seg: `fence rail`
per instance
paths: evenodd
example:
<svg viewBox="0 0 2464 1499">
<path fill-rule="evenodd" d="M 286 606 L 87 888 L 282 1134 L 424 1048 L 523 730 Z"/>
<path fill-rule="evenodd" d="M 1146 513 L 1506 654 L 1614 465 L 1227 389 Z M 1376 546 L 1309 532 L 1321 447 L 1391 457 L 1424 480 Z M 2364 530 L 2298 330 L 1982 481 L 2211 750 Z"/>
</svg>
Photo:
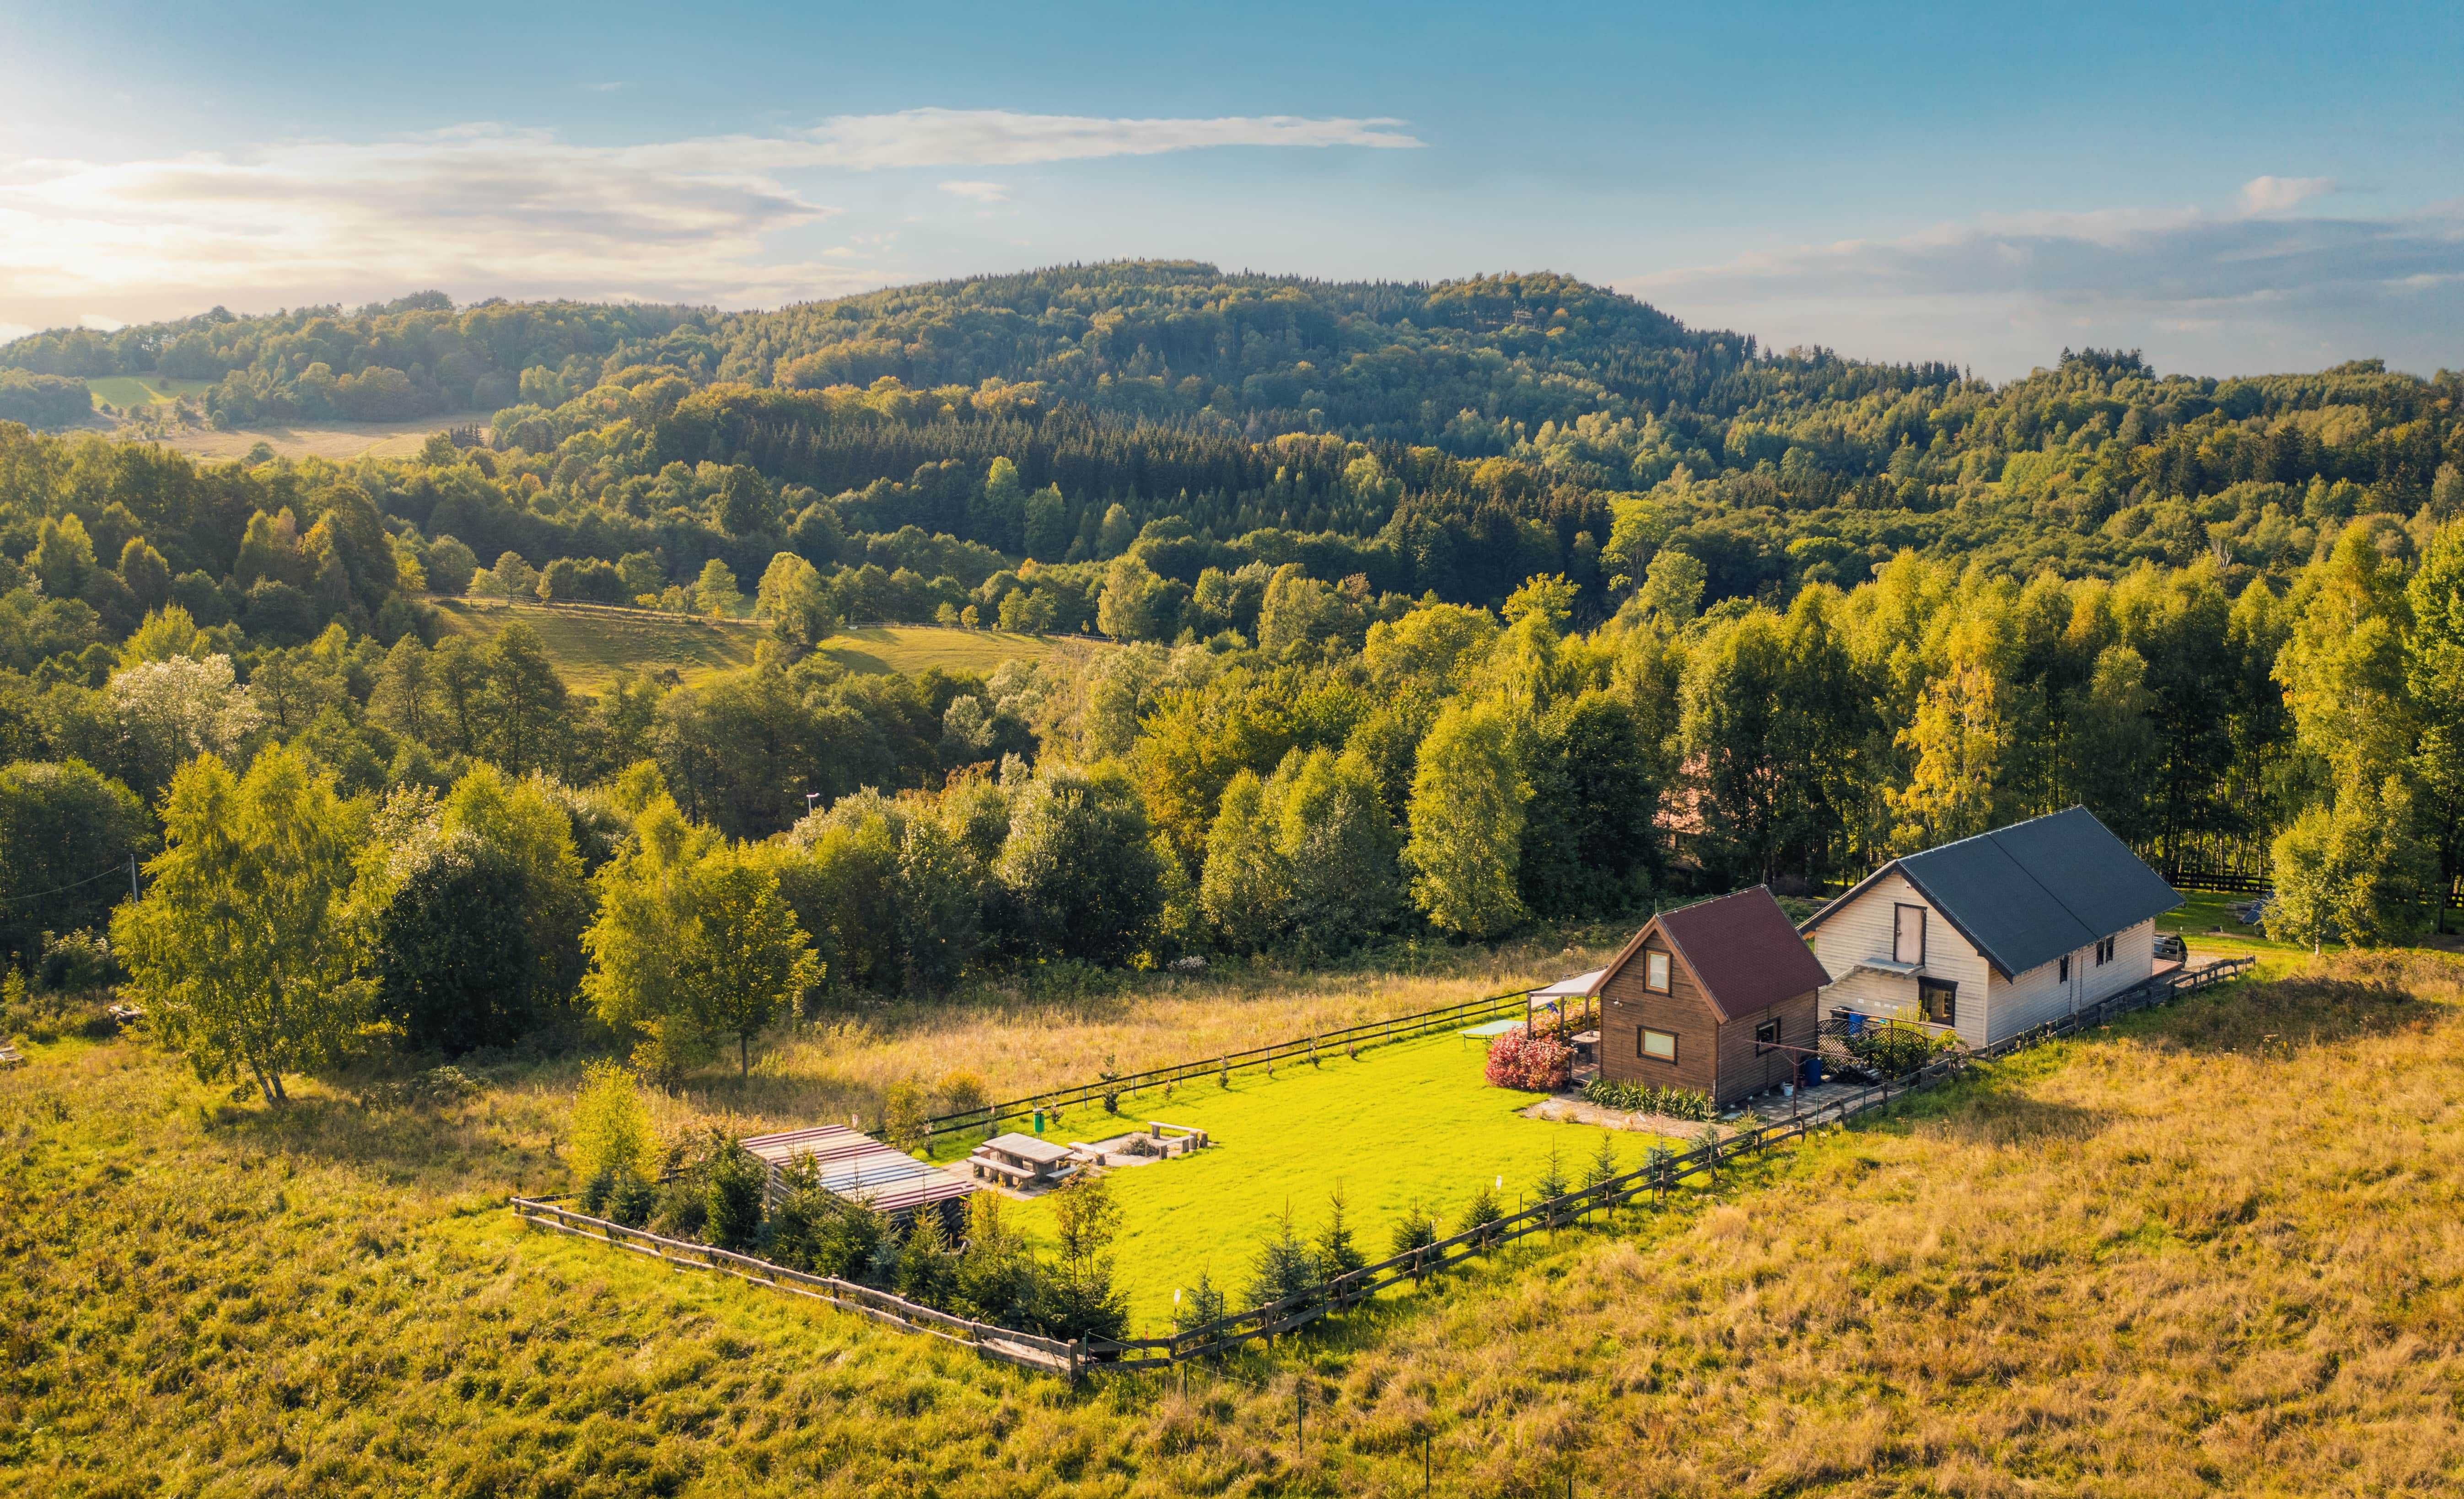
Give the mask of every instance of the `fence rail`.
<svg viewBox="0 0 2464 1499">
<path fill-rule="evenodd" d="M 1085 1344 L 1065 1341 L 957 1316 L 869 1287 L 788 1268 L 755 1257 L 661 1235 L 565 1209 L 549 1201 L 516 1197 L 510 1202 L 515 1215 L 524 1223 L 610 1244 L 684 1268 L 713 1270 L 852 1311 L 891 1324 L 968 1346 L 987 1356 L 1024 1367 L 1059 1374 L 1074 1382 L 1085 1370 Z"/>
<path fill-rule="evenodd" d="M 935 1116 L 924 1122 L 923 1138 L 929 1141 L 950 1135 L 990 1129 L 1003 1120 L 1027 1116 L 1039 1110 L 1064 1109 L 1174 1084 L 1373 1045 L 1402 1040 L 1498 1017 L 1502 1012 L 1529 1013 L 1528 997 L 1532 991 L 1527 987 L 1257 1047 L 1024 1096 L 977 1109 Z"/>
<path fill-rule="evenodd" d="M 2151 979 L 2063 1018 L 1977 1051 L 1949 1054 L 1903 1078 L 1887 1079 L 1787 1119 L 1771 1121 L 1684 1152 L 1664 1155 L 1642 1167 L 1538 1203 L 1423 1246 L 1361 1268 L 1294 1295 L 1160 1338 L 1088 1340 L 1089 1358 L 1124 1368 L 1160 1368 L 1194 1357 L 1214 1356 L 1250 1341 L 1286 1333 L 1406 1281 L 1418 1282 L 1429 1275 L 1530 1233 L 1552 1230 L 1652 1194 L 1655 1199 L 1697 1177 L 1715 1174 L 1723 1163 L 1767 1151 L 1916 1091 L 1927 1089 L 1973 1065 L 2083 1030 L 2238 975 L 2255 960 L 2234 958 Z"/>
<path fill-rule="evenodd" d="M 526 1223 L 605 1242 L 682 1267 L 714 1270 L 864 1313 L 880 1321 L 966 1345 L 989 1356 L 1077 1380 L 1091 1364 L 1133 1370 L 1164 1368 L 1193 1358 L 1218 1356 L 1244 1344 L 1291 1332 L 1407 1281 L 1414 1283 L 1532 1233 L 1556 1230 L 1649 1195 L 1656 1201 L 1685 1181 L 1716 1174 L 1723 1164 L 1751 1157 L 1953 1077 L 1970 1066 L 2062 1038 L 2239 976 L 2255 964 L 2253 957 L 2234 957 L 2155 977 L 2074 1013 L 1977 1050 L 1947 1054 L 1901 1078 L 1888 1078 L 1783 1120 L 1767 1122 L 1683 1152 L 1659 1152 L 1644 1165 L 1340 1275 L 1289 1296 L 1160 1337 L 1063 1341 L 963 1318 L 853 1283 L 800 1272 L 745 1255 L 653 1234 L 564 1209 L 548 1201 L 514 1198 L 512 1210 Z"/>
</svg>

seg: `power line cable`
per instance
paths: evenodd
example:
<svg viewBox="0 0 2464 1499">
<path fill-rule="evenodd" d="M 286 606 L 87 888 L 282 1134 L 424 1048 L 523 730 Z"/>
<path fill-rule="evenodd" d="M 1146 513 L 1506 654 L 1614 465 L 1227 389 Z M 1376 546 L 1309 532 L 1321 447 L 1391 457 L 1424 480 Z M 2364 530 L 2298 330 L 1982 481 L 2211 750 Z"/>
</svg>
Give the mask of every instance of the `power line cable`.
<svg viewBox="0 0 2464 1499">
<path fill-rule="evenodd" d="M 124 862 L 93 876 L 48 890 L 0 897 L 0 906 L 37 899 L 95 883 L 103 879 L 116 877 L 124 872 L 127 867 Z"/>
</svg>

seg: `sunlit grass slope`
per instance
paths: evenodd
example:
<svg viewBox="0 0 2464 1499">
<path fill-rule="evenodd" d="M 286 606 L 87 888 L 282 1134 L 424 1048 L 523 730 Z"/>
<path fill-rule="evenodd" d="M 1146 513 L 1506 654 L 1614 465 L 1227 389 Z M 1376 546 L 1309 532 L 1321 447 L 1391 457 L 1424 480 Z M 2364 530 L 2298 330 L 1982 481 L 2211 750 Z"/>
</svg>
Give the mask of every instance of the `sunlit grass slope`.
<svg viewBox="0 0 2464 1499">
<path fill-rule="evenodd" d="M 197 395 L 213 386 L 216 382 L 188 379 L 177 379 L 148 374 L 98 377 L 89 377 L 85 384 L 99 400 L 122 408 L 136 408 L 160 403 L 168 403 L 181 397 Z"/>
<path fill-rule="evenodd" d="M 671 671 L 686 682 L 751 664 L 762 633 L 758 627 L 640 610 L 493 604 L 441 598 L 433 600 L 446 629 L 485 638 L 517 619 L 538 633 L 552 662 L 570 689 L 587 693 L 603 692 L 622 672 L 650 676 Z"/>
<path fill-rule="evenodd" d="M 498 603 L 432 598 L 447 630 L 486 637 L 518 618 L 538 632 L 560 673 L 575 691 L 601 692 L 622 672 L 651 674 L 671 671 L 685 683 L 751 664 L 766 627 L 748 620 L 713 620 L 638 610 Z M 1057 649 L 1089 649 L 1024 634 L 916 626 L 889 626 L 839 632 L 823 643 L 821 652 L 856 672 L 917 672 L 935 666 L 946 672 L 988 675 L 1007 659 L 1036 657 Z"/>
<path fill-rule="evenodd" d="M 137 1043 L 41 1046 L 0 1093 L 0 1493 L 174 1493 L 1232 1495 L 1417 1493 L 1425 1429 L 1441 1493 L 1560 1494 L 1571 1465 L 1585 1495 L 2449 1493 L 2464 1484 L 2463 1027 L 2453 959 L 2363 958 L 2218 992 L 2032 1053 L 1610 1229 L 1526 1242 L 1492 1267 L 1189 1380 L 1106 1378 L 1078 1393 L 777 1295 L 511 1227 L 496 1202 L 544 1178 L 566 1069 L 503 1064 L 481 1097 L 433 1113 L 363 1112 L 309 1084 L 287 1116 L 230 1104 Z M 1309 1381 L 1308 1455 L 1292 1456 L 1294 1375 Z"/>
</svg>

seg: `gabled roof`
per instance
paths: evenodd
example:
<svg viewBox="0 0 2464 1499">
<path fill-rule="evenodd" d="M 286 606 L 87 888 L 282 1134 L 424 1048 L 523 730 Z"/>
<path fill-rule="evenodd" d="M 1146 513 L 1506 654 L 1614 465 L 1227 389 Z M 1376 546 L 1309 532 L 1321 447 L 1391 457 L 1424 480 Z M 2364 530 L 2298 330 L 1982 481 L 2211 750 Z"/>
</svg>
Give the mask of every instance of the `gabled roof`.
<svg viewBox="0 0 2464 1499">
<path fill-rule="evenodd" d="M 1893 860 L 1817 912 L 1803 928 L 1808 933 L 1894 870 L 1905 877 L 2006 978 L 2012 978 L 2182 905 L 2182 897 L 2084 807 L 2074 807 Z"/>
<path fill-rule="evenodd" d="M 1821 987 L 1832 980 L 1765 885 L 1656 915 L 1600 975 L 1601 983 L 1634 958 L 1651 932 L 1657 929 L 1702 987 L 1722 1023 Z"/>
</svg>

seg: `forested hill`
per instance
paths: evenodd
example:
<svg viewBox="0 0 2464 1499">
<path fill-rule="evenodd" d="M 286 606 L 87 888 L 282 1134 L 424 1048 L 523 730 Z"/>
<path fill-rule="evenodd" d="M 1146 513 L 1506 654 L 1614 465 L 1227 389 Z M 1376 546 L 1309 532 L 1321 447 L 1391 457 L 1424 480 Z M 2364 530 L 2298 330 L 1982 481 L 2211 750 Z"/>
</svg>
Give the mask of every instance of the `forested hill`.
<svg viewBox="0 0 2464 1499">
<path fill-rule="evenodd" d="M 2064 351 L 2047 369 L 1996 388 L 1943 364 L 1862 364 L 1821 350 L 1768 354 L 1745 334 L 1694 330 L 1635 299 L 1556 275 L 1499 276 L 1436 284 L 1337 283 L 1242 275 L 1190 262 L 1133 261 L 935 283 L 763 312 L 493 302 L 458 309 L 432 292 L 347 315 L 336 308 L 33 336 L 0 349 L 15 379 L 146 371 L 218 382 L 196 404 L 215 423 L 493 410 L 499 506 L 386 506 L 430 537 L 449 529 L 486 560 L 510 547 L 537 565 L 660 547 L 672 572 L 715 555 L 757 567 L 781 540 L 826 570 L 846 550 L 830 538 L 907 527 L 1044 563 L 1109 562 L 1155 526 L 1142 561 L 1185 591 L 1206 568 L 1297 562 L 1328 581 L 1358 575 L 1370 589 L 1496 604 L 1529 575 L 1565 573 L 1595 618 L 1667 547 L 1703 562 L 1711 597 L 1778 597 L 1808 582 L 1857 583 L 1896 551 L 1913 549 L 2013 573 L 2116 574 L 2143 561 L 2180 566 L 2201 556 L 2282 576 L 2346 518 L 2383 514 L 2404 528 L 2464 507 L 2458 376 L 2417 379 L 2365 361 L 2316 374 L 2229 380 L 2156 373 L 2135 355 Z M 758 472 L 764 494 L 725 518 L 722 470 Z M 1020 489 L 986 497 L 994 463 L 1006 458 Z"/>
</svg>

